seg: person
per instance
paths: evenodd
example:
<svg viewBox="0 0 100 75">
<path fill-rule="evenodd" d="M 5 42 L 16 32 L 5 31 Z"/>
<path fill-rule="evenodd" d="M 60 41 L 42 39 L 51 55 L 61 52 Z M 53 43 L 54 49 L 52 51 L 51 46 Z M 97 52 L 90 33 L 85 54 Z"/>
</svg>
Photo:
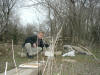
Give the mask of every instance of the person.
<svg viewBox="0 0 100 75">
<path fill-rule="evenodd" d="M 26 38 L 26 39 L 23 45 L 25 47 L 27 55 L 29 58 L 33 58 L 33 56 L 42 51 L 43 51 L 43 47 L 49 47 L 49 45 L 44 43 L 43 39 L 44 35 L 44 33 L 42 32 L 38 32 L 38 34 L 36 35 L 34 35 L 30 37 Z M 37 52 L 37 50 L 38 50 L 38 51 Z"/>
</svg>

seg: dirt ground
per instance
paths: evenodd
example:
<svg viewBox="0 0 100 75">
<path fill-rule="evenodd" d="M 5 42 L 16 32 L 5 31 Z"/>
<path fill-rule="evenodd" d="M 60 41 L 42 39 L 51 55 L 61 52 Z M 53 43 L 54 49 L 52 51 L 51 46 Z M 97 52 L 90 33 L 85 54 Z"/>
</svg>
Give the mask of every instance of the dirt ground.
<svg viewBox="0 0 100 75">
<path fill-rule="evenodd" d="M 54 61 L 56 62 L 53 62 L 53 66 L 52 71 L 53 71 L 53 75 L 61 75 L 59 74 L 64 75 L 100 75 L 100 54 L 99 49 L 95 50 L 97 49 L 93 50 L 93 52 L 96 56 L 98 59 L 99 60 L 96 60 L 92 57 L 94 56 L 81 55 L 79 54 L 74 57 L 69 57 L 55 56 L 55 60 Z M 11 45 L 9 44 L 2 44 L 4 45 L 0 45 L 0 72 L 4 72 L 5 64 L 5 62 L 8 62 L 8 70 L 12 69 L 13 67 L 14 69 L 14 66 L 12 58 L 12 54 Z M 37 60 L 35 56 L 34 59 L 29 59 L 26 57 L 20 57 L 17 53 L 22 51 L 21 46 L 22 45 L 14 45 L 15 55 L 15 57 L 17 65 L 22 64 L 20 63 L 30 62 L 36 60 Z M 39 56 L 40 59 L 38 60 L 42 60 L 44 56 Z"/>
<path fill-rule="evenodd" d="M 93 58 L 85 56 L 80 55 L 76 55 L 78 56 L 71 58 L 73 57 L 69 58 L 71 57 L 66 57 L 64 58 L 60 57 L 60 60 L 58 57 L 57 61 L 58 59 L 57 63 L 58 61 L 57 65 L 58 69 L 55 71 L 58 71 L 53 73 L 57 73 L 59 74 L 60 73 L 62 75 L 100 75 L 100 63 L 99 62 L 94 60 Z M 57 68 L 53 68 L 54 70 Z M 61 68 L 62 65 L 62 70 Z M 56 75 L 58 74 L 54 74 Z M 86 57 L 88 58 L 85 58 Z"/>
</svg>

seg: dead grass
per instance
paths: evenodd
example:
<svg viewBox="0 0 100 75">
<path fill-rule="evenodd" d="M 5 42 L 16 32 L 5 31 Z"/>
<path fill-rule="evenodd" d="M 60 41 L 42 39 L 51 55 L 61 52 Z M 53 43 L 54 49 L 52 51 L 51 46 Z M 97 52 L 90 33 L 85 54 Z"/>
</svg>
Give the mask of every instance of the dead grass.
<svg viewBox="0 0 100 75">
<path fill-rule="evenodd" d="M 62 71 L 62 75 L 100 75 L 100 70 L 99 72 L 100 68 L 100 63 L 95 63 L 97 62 L 92 56 L 82 55 L 78 54 L 80 55 L 76 55 L 75 57 L 67 57 L 55 56 L 55 60 L 56 62 L 53 66 L 53 72 L 54 74 L 52 75 L 57 75 L 59 73 L 60 69 L 60 67 L 61 63 L 63 68 Z M 12 69 L 13 67 L 14 69 L 14 66 L 12 58 L 11 44 L 2 44 L 4 45 L 0 45 L 0 53 L 1 51 L 0 60 L 0 72 L 3 72 L 5 67 L 5 63 L 7 60 L 8 64 L 8 70 Z M 23 58 L 18 55 L 17 52 L 21 52 L 21 45 L 14 45 L 15 55 L 15 57 L 17 65 L 24 63 L 30 62 L 34 60 L 37 60 L 36 56 L 34 59 L 29 59 L 26 57 Z M 100 58 L 100 52 L 97 52 L 100 50 L 97 48 L 93 49 L 92 52 L 96 55 L 99 60 Z M 41 60 L 44 58 L 40 55 L 39 58 Z"/>
<path fill-rule="evenodd" d="M 0 59 L 0 72 L 4 72 L 5 64 L 5 62 L 8 62 L 8 70 L 12 69 L 13 67 L 14 69 L 14 63 L 13 62 L 12 55 L 11 44 L 4 44 L 0 45 L 0 54 L 1 52 Z M 16 53 L 21 52 L 21 45 L 14 45 L 15 57 L 15 61 L 16 59 L 17 66 L 22 63 L 29 62 L 33 60 L 31 59 L 29 59 L 26 57 L 23 58 L 21 57 Z"/>
</svg>

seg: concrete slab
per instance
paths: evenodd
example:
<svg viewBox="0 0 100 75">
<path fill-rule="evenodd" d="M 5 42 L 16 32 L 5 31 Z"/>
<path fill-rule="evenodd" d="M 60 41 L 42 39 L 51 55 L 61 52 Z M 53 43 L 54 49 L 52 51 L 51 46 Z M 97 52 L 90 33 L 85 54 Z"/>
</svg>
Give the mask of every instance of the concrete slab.
<svg viewBox="0 0 100 75">
<path fill-rule="evenodd" d="M 15 68 L 11 70 L 7 71 L 7 75 L 38 75 L 38 71 L 39 73 L 42 69 L 42 67 L 43 63 L 39 68 L 18 68 L 18 72 L 16 72 L 16 68 Z M 0 75 L 6 75 L 4 73 L 0 73 Z"/>
</svg>

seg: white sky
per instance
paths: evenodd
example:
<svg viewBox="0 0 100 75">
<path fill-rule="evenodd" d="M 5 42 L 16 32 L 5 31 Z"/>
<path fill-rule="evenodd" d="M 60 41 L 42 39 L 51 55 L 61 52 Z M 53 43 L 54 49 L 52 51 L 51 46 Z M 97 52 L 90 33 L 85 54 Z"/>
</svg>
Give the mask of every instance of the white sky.
<svg viewBox="0 0 100 75">
<path fill-rule="evenodd" d="M 46 15 L 47 12 L 43 7 L 39 6 L 35 6 L 33 7 L 22 7 L 17 9 L 17 13 L 20 17 L 20 21 L 22 25 L 27 25 L 28 23 L 31 24 L 39 24 L 43 22 L 46 18 L 47 13 Z M 32 4 L 32 3 L 34 3 L 29 0 L 25 0 L 22 4 L 21 2 L 21 6 L 24 6 Z"/>
</svg>

